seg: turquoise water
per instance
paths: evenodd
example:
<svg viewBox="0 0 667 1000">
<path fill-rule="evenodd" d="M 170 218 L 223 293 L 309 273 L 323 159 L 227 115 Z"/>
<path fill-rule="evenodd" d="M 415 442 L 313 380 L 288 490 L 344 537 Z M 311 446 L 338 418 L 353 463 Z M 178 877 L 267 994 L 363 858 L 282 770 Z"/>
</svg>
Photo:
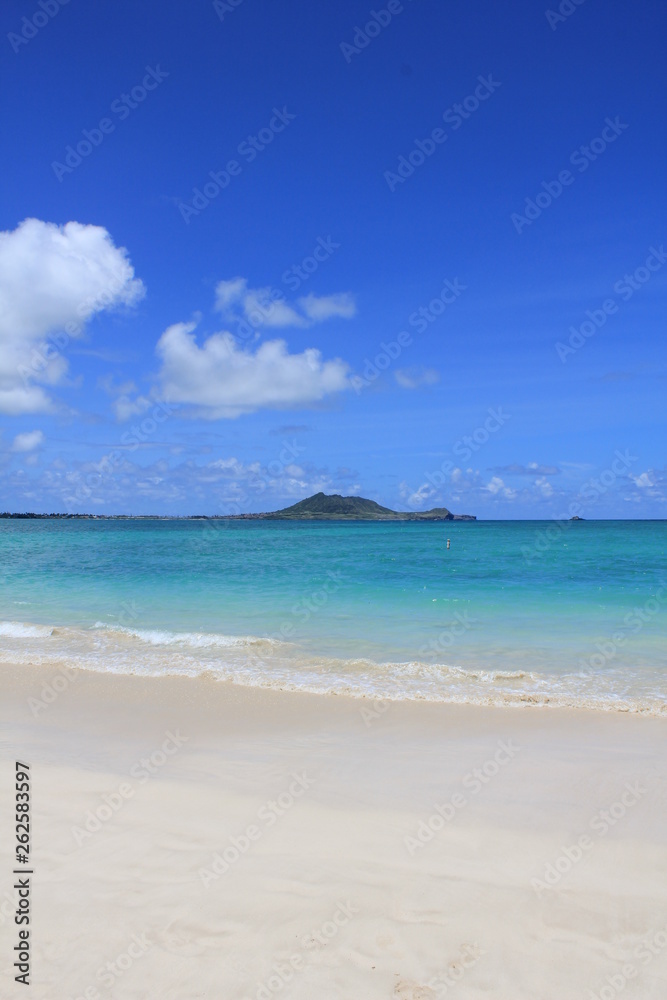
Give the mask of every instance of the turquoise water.
<svg viewBox="0 0 667 1000">
<path fill-rule="evenodd" d="M 383 697 L 514 704 L 553 703 L 667 712 L 667 667 L 663 637 L 667 599 L 667 521 L 410 523 L 224 521 L 0 520 L 0 662 L 74 663 L 91 669 L 155 674 L 207 672 L 242 683 Z"/>
</svg>

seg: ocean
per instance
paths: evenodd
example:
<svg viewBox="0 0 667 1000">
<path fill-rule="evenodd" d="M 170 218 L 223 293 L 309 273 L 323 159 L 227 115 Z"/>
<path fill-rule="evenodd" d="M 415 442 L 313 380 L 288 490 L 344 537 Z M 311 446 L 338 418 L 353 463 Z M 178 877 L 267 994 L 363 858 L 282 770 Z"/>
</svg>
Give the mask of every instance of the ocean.
<svg viewBox="0 0 667 1000">
<path fill-rule="evenodd" d="M 147 675 L 209 675 L 240 684 L 365 697 L 521 706 L 552 705 L 667 714 L 667 662 L 664 624 L 667 605 L 667 521 L 291 522 L 287 521 L 115 520 L 0 520 L 0 525 L 0 665 L 30 663 Z"/>
</svg>

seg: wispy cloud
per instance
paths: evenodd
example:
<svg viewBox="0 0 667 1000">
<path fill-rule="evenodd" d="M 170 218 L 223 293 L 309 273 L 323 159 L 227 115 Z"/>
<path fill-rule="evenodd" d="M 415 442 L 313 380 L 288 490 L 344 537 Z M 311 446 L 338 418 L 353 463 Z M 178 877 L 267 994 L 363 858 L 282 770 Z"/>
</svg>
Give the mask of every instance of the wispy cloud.
<svg viewBox="0 0 667 1000">
<path fill-rule="evenodd" d="M 440 375 L 436 369 L 416 366 L 411 368 L 398 369 L 394 372 L 394 376 L 397 383 L 403 388 L 411 390 L 424 386 L 433 385 L 438 383 L 440 379 Z"/>
<path fill-rule="evenodd" d="M 354 317 L 356 313 L 356 305 L 352 296 L 348 293 L 339 293 L 334 295 L 324 296 L 319 296 L 312 294 L 299 298 L 298 303 L 308 319 L 315 323 L 324 321 L 333 317 L 338 317 L 348 319 Z"/>
<path fill-rule="evenodd" d="M 311 294 L 298 298 L 294 304 L 288 302 L 283 292 L 270 286 L 250 288 L 246 278 L 236 277 L 218 282 L 215 292 L 215 307 L 225 320 L 232 322 L 246 321 L 254 328 L 307 327 L 334 317 L 349 319 L 356 315 L 356 305 L 353 297 L 348 291 L 326 296 Z"/>
<path fill-rule="evenodd" d="M 504 474 L 528 476 L 554 476 L 561 473 L 561 468 L 551 465 L 545 465 L 534 462 L 530 462 L 525 465 L 516 463 L 503 466 L 495 466 L 489 470 L 496 473 Z"/>
</svg>

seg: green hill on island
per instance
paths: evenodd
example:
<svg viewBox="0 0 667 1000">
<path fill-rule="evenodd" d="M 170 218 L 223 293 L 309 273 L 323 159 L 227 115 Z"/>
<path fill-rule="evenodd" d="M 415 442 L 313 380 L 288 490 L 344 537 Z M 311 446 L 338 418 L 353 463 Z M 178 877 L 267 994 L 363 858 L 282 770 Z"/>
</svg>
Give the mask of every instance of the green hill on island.
<svg viewBox="0 0 667 1000">
<path fill-rule="evenodd" d="M 299 519 L 424 521 L 476 521 L 476 516 L 454 514 L 444 507 L 421 512 L 398 512 L 382 506 L 372 500 L 356 496 L 327 495 L 321 492 L 281 510 L 261 513 L 165 516 L 161 515 L 119 515 L 55 513 L 0 513 L 0 518 L 41 519 L 150 520 L 187 520 L 276 519 Z"/>
<path fill-rule="evenodd" d="M 277 511 L 251 515 L 239 515 L 243 517 L 255 517 L 269 519 L 321 519 L 429 521 L 476 520 L 474 515 L 454 515 L 445 507 L 422 512 L 398 512 L 382 506 L 372 500 L 356 496 L 327 495 L 320 492 L 289 507 Z"/>
</svg>

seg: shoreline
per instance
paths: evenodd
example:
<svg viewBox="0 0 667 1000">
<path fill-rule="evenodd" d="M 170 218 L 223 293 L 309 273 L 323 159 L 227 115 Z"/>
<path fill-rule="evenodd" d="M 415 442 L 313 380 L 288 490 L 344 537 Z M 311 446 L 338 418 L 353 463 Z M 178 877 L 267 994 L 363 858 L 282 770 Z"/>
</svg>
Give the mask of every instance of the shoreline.
<svg viewBox="0 0 667 1000">
<path fill-rule="evenodd" d="M 209 633 L 173 633 L 161 628 L 133 629 L 130 624 L 117 625 L 98 622 L 96 627 L 13 621 L 0 622 L 0 671 L 13 665 L 67 673 L 71 669 L 100 676 L 125 677 L 207 679 L 220 684 L 261 691 L 347 698 L 357 701 L 483 707 L 502 709 L 546 708 L 573 711 L 631 714 L 649 718 L 667 718 L 667 697 L 658 689 L 635 687 L 632 693 L 619 687 L 619 672 L 538 672 L 526 666 L 510 669 L 506 666 L 375 660 L 363 655 L 352 659 L 301 651 L 285 638 Z M 645 678 L 628 670 L 620 679 L 636 683 Z M 29 645 L 40 640 L 50 645 Z M 594 683 L 587 689 L 586 680 Z"/>
<path fill-rule="evenodd" d="M 43 667 L 0 668 L 0 713 L 5 751 L 1 789 L 2 815 L 9 815 L 13 758 L 30 762 L 33 779 L 34 864 L 33 997 L 84 997 L 86 989 L 128 1000 L 155 994 L 178 1000 L 207 995 L 252 1000 L 288 994 L 294 1000 L 312 1000 L 313 995 L 374 1000 L 437 1000 L 462 977 L 461 997 L 572 1000 L 599 991 L 624 963 L 635 962 L 645 998 L 662 997 L 667 983 L 667 950 L 659 951 L 645 970 L 636 953 L 667 924 L 661 880 L 667 873 L 664 720 L 627 714 L 563 709 L 559 712 L 417 702 L 375 704 L 361 699 L 247 688 L 202 677 L 152 677 L 73 671 L 68 685 L 53 684 L 63 673 Z M 0 924 L 7 922 L 10 865 L 8 828 L 1 847 Z M 20 996 L 4 954 L 0 966 L 2 995 Z M 48 683 L 57 697 L 35 716 L 28 699 L 39 698 Z"/>
</svg>

